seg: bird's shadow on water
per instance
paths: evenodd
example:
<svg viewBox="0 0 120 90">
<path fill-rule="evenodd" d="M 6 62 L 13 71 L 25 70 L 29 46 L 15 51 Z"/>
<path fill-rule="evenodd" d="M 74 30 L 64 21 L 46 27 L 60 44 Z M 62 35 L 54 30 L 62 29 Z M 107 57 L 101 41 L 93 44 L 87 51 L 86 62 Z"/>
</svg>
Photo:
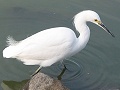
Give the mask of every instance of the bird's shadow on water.
<svg viewBox="0 0 120 90">
<path fill-rule="evenodd" d="M 19 82 L 15 81 L 6 81 L 4 80 L 1 84 L 2 89 L 5 90 L 22 90 L 25 85 L 29 80 L 30 79 L 27 79 Z"/>
</svg>

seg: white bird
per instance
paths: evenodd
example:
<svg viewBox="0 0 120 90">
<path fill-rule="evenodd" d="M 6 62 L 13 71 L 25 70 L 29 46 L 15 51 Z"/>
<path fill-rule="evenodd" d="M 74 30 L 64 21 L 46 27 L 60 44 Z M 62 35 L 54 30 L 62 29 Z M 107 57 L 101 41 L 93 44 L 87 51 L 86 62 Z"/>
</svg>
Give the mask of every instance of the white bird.
<svg viewBox="0 0 120 90">
<path fill-rule="evenodd" d="M 3 57 L 8 58 L 15 58 L 21 61 L 26 65 L 40 65 L 40 66 L 35 73 L 37 73 L 40 69 L 42 67 L 46 67 L 50 66 L 55 63 L 62 60 L 74 55 L 83 49 L 86 45 L 89 40 L 90 34 L 90 30 L 86 23 L 87 22 L 91 22 L 101 27 L 107 32 L 114 37 L 114 36 L 106 27 L 101 21 L 99 15 L 95 12 L 91 10 L 86 10 L 84 11 L 83 11 L 74 16 L 74 24 L 76 29 L 80 34 L 78 38 L 76 36 L 74 32 L 74 31 L 69 28 L 65 27 L 57 27 L 44 30 L 37 33 L 23 40 L 19 41 L 15 41 L 13 38 L 9 37 L 8 38 L 8 47 L 6 47 L 3 51 Z"/>
</svg>

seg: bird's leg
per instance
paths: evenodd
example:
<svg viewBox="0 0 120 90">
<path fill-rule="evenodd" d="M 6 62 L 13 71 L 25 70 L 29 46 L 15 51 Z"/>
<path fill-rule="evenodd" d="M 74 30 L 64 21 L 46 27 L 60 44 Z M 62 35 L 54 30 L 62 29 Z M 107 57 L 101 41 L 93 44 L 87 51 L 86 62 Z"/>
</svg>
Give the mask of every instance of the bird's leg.
<svg viewBox="0 0 120 90">
<path fill-rule="evenodd" d="M 40 66 L 31 76 L 33 77 L 35 75 L 41 70 L 42 66 Z"/>
<path fill-rule="evenodd" d="M 66 70 L 67 69 L 65 65 L 64 66 L 64 67 L 61 73 L 57 76 L 58 80 L 61 80 L 62 78 L 62 76 Z"/>
</svg>

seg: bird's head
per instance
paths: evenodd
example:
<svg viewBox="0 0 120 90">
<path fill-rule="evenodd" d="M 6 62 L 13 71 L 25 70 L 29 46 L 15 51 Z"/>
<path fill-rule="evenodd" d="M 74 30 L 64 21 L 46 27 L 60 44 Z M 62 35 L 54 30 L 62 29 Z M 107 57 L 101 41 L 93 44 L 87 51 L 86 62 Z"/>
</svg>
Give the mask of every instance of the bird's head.
<svg viewBox="0 0 120 90">
<path fill-rule="evenodd" d="M 99 26 L 108 33 L 112 36 L 115 37 L 113 33 L 110 32 L 107 28 L 102 22 L 99 16 L 96 12 L 90 10 L 86 10 L 82 12 L 85 14 L 86 20 L 87 21 L 91 22 Z"/>
</svg>

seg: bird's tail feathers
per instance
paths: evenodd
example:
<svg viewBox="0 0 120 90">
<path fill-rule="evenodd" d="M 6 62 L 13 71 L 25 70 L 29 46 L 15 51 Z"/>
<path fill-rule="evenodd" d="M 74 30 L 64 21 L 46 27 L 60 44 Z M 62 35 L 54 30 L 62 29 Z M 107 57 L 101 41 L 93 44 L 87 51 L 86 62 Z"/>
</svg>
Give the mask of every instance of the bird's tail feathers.
<svg viewBox="0 0 120 90">
<path fill-rule="evenodd" d="M 19 48 L 16 47 L 16 44 L 18 44 L 18 41 L 14 40 L 13 37 L 9 36 L 7 38 L 7 42 L 6 40 L 7 44 L 8 48 L 7 46 L 3 51 L 3 57 L 8 58 L 13 58 L 19 53 L 18 50 Z"/>
<path fill-rule="evenodd" d="M 15 40 L 12 36 L 8 36 L 7 39 L 6 43 L 7 41 L 7 46 L 11 46 L 12 44 L 12 46 L 17 44 L 19 42 Z"/>
</svg>

